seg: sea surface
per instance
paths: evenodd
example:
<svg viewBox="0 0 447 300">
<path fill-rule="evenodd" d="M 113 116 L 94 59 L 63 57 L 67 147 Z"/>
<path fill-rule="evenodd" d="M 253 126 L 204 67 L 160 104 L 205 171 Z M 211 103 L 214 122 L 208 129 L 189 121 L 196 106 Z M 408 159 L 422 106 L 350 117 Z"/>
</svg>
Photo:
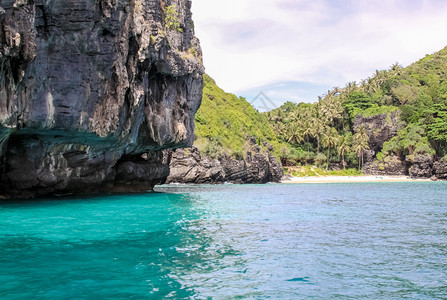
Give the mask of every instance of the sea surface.
<svg viewBox="0 0 447 300">
<path fill-rule="evenodd" d="M 160 186 L 155 193 L 127 195 L 110 195 L 0 202 L 0 299 L 447 299 L 447 182 L 399 183 L 291 184 L 196 186 Z"/>
</svg>

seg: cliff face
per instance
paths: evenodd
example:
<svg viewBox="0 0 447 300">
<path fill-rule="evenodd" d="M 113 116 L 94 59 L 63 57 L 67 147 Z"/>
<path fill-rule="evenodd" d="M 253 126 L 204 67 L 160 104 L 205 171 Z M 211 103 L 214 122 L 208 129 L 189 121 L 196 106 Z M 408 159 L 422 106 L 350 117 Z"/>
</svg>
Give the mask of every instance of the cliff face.
<svg viewBox="0 0 447 300">
<path fill-rule="evenodd" d="M 133 0 L 129 1 L 103 0 L 2 0 L 0 12 L 0 193 L 8 197 L 26 197 L 44 194 L 85 192 L 105 190 L 126 191 L 146 190 L 163 181 L 170 174 L 161 150 L 190 146 L 194 138 L 194 115 L 200 105 L 203 85 L 200 44 L 194 34 L 189 1 L 179 0 Z M 173 25 L 166 21 L 168 16 L 179 22 Z"/>
<path fill-rule="evenodd" d="M 363 123 L 369 138 L 369 148 L 371 149 L 365 151 L 364 160 L 363 173 L 374 175 L 404 175 L 408 174 L 408 169 L 404 161 L 400 157 L 396 156 L 388 157 L 386 162 L 382 163 L 376 161 L 375 159 L 377 154 L 382 150 L 384 143 L 388 141 L 397 135 L 399 128 L 400 111 L 395 111 L 388 114 L 381 114 L 369 117 L 363 117 L 359 114 L 354 120 L 354 130 L 356 133 Z"/>
<path fill-rule="evenodd" d="M 364 117 L 360 114 L 355 117 L 354 122 L 354 131 L 357 132 L 361 125 L 364 125 L 369 138 L 370 155 L 375 155 L 382 150 L 384 143 L 392 138 L 397 135 L 400 115 L 400 111 L 395 111 L 388 114 L 381 114 L 374 116 L 368 117 Z"/>
<path fill-rule="evenodd" d="M 224 156 L 217 159 L 213 159 L 201 154 L 199 150 L 195 147 L 184 149 L 178 149 L 169 154 L 169 159 L 171 171 L 166 183 L 218 184 L 227 182 L 240 184 L 243 183 L 249 183 L 253 184 L 258 183 L 279 182 L 283 176 L 283 167 L 273 155 L 269 151 L 265 151 L 256 145 L 252 145 L 251 150 L 247 154 L 245 159 L 237 159 Z"/>
<path fill-rule="evenodd" d="M 356 132 L 363 123 L 369 138 L 369 150 L 365 151 L 363 173 L 374 175 L 408 175 L 413 178 L 428 178 L 444 180 L 447 179 L 447 162 L 442 158 L 437 158 L 431 155 L 425 154 L 417 154 L 410 160 L 401 155 L 392 154 L 387 156 L 381 161 L 376 160 L 377 153 L 381 151 L 385 142 L 390 140 L 394 137 L 398 135 L 400 111 L 396 111 L 389 114 L 382 114 L 371 117 L 361 117 L 359 114 L 354 121 L 354 128 Z"/>
</svg>

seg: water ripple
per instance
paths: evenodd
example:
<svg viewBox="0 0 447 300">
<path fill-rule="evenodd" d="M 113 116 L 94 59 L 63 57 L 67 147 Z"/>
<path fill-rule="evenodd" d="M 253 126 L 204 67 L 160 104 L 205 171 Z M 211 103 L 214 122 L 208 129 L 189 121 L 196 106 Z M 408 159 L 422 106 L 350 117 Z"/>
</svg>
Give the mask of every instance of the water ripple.
<svg viewBox="0 0 447 300">
<path fill-rule="evenodd" d="M 446 299 L 447 293 L 447 183 L 398 183 L 376 184 L 283 185 L 166 186 L 158 188 L 159 193 L 136 195 L 108 196 L 79 199 L 47 199 L 31 202 L 0 202 L 0 293 L 2 299 L 133 298 L 156 299 L 353 299 Z"/>
</svg>

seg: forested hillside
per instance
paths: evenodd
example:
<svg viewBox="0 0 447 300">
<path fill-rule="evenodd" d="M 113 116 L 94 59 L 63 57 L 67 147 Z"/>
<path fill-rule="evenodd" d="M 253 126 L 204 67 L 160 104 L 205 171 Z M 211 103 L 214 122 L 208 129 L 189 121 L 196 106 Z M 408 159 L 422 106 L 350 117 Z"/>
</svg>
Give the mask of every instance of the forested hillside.
<svg viewBox="0 0 447 300">
<path fill-rule="evenodd" d="M 336 87 L 329 91 L 314 104 L 296 103 L 288 102 L 279 108 L 265 114 L 280 142 L 287 144 L 281 151 L 281 159 L 284 165 L 315 164 L 327 167 L 360 167 L 368 160 L 375 160 L 379 167 L 386 169 L 386 164 L 396 158 L 410 164 L 419 155 L 435 158 L 444 157 L 447 152 L 447 48 L 428 56 L 405 68 L 395 64 L 387 70 L 376 71 L 373 76 L 360 82 L 350 82 L 343 88 Z"/>
<path fill-rule="evenodd" d="M 263 148 L 268 148 L 267 143 L 274 147 L 273 153 L 278 157 L 280 147 L 275 134 L 269 124 L 267 117 L 257 111 L 243 98 L 239 98 L 232 94 L 226 93 L 216 85 L 215 81 L 209 76 L 204 74 L 204 86 L 202 102 L 201 106 L 195 117 L 196 131 L 196 140 L 194 144 L 198 147 L 201 153 L 211 157 L 216 158 L 224 154 L 237 158 L 243 158 L 250 149 L 253 142 Z"/>
<path fill-rule="evenodd" d="M 243 98 L 239 98 L 232 94 L 226 93 L 218 87 L 213 79 L 205 74 L 202 104 L 195 116 L 196 136 L 194 147 L 187 149 L 178 149 L 170 155 L 170 175 L 167 180 L 168 183 L 222 183 L 226 182 L 239 183 L 255 183 L 278 182 L 283 176 L 283 166 L 278 162 L 280 145 L 268 121 L 267 117 L 257 111 Z"/>
</svg>

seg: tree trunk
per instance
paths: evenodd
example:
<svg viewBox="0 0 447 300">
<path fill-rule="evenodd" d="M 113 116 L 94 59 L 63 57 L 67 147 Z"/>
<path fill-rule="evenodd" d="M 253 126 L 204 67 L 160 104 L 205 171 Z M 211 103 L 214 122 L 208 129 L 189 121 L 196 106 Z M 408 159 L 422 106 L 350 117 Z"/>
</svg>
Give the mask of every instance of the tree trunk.
<svg viewBox="0 0 447 300">
<path fill-rule="evenodd" d="M 330 144 L 328 148 L 327 164 L 326 170 L 328 170 L 329 166 L 330 151 Z"/>
<path fill-rule="evenodd" d="M 319 135 L 317 135 L 317 153 L 320 153 L 319 148 L 320 150 L 320 142 Z"/>
<path fill-rule="evenodd" d="M 362 150 L 361 155 L 361 165 L 363 168 L 364 161 L 363 156 L 364 158 L 363 152 Z M 361 172 L 361 169 L 360 170 Z"/>
</svg>

